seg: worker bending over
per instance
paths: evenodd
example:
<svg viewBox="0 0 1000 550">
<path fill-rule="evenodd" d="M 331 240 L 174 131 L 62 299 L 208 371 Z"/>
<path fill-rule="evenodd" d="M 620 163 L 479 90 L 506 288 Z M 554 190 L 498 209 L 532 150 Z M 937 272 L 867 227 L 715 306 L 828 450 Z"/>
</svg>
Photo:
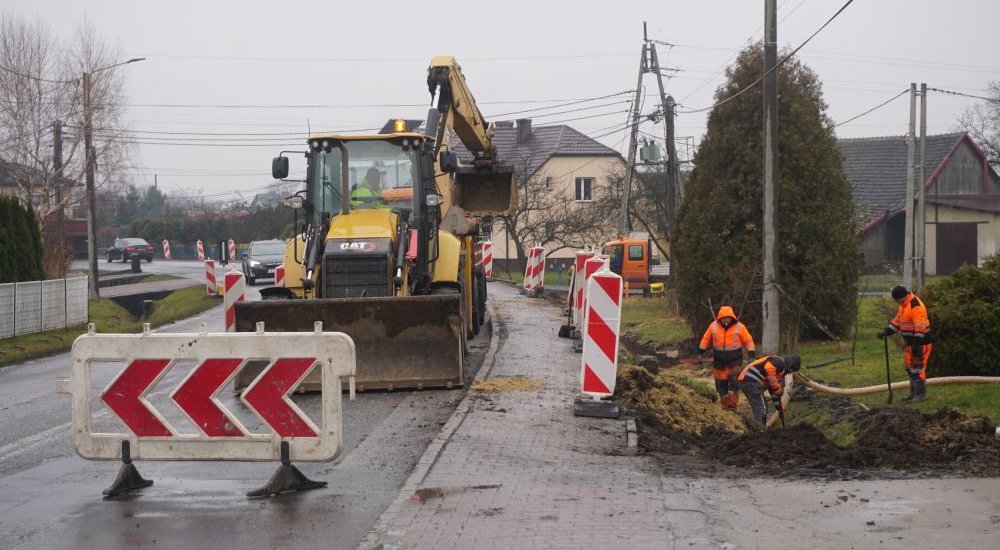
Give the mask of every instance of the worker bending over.
<svg viewBox="0 0 1000 550">
<path fill-rule="evenodd" d="M 753 419 L 762 425 L 766 425 L 767 415 L 767 407 L 764 398 L 764 391 L 768 390 L 776 411 L 782 411 L 781 395 L 783 389 L 782 382 L 786 374 L 800 371 L 801 360 L 799 355 L 778 356 L 774 355 L 765 355 L 746 366 L 738 376 L 739 383 L 751 406 Z"/>
<path fill-rule="evenodd" d="M 922 300 L 903 286 L 897 286 L 891 290 L 892 298 L 899 304 L 896 314 L 884 331 L 879 332 L 877 336 L 882 340 L 898 332 L 902 335 L 905 344 L 904 367 L 909 377 L 910 395 L 903 399 L 907 402 L 919 402 L 926 399 L 926 368 L 932 351 L 930 325 L 926 308 Z"/>
<path fill-rule="evenodd" d="M 752 337 L 744 325 L 738 321 L 731 306 L 721 306 L 716 319 L 707 328 L 700 342 L 699 349 L 702 357 L 711 348 L 713 357 L 713 375 L 715 386 L 720 397 L 720 403 L 723 409 L 735 409 L 739 402 L 737 381 L 743 362 L 743 350 L 746 350 L 751 360 L 756 358 L 755 345 Z"/>
</svg>

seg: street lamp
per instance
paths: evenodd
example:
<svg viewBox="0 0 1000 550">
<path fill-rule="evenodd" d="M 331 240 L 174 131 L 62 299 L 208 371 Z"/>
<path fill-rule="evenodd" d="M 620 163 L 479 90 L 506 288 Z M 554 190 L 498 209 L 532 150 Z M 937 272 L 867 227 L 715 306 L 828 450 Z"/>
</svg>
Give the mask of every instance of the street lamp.
<svg viewBox="0 0 1000 550">
<path fill-rule="evenodd" d="M 85 154 L 85 176 L 87 207 L 88 253 L 91 275 L 89 279 L 90 283 L 90 300 L 99 300 L 98 271 L 98 263 L 96 245 L 96 222 L 95 167 L 95 154 L 92 144 L 92 123 L 93 107 L 91 103 L 91 79 L 93 74 L 127 64 L 144 60 L 146 58 L 133 58 L 126 61 L 83 73 L 82 85 L 83 90 L 84 126 Z"/>
</svg>

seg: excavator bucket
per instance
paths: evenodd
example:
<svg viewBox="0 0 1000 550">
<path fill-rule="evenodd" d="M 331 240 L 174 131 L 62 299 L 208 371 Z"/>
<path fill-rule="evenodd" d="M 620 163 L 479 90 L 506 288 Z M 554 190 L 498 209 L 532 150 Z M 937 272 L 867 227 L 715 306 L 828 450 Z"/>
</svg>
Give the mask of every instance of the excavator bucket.
<svg viewBox="0 0 1000 550">
<path fill-rule="evenodd" d="M 465 211 L 466 215 L 473 216 L 498 216 L 511 213 L 516 206 L 517 198 L 516 178 L 513 168 L 508 166 L 497 166 L 492 169 L 477 169 L 473 167 L 460 167 L 455 175 L 456 198 L 454 202 Z"/>
<path fill-rule="evenodd" d="M 460 387 L 463 383 L 464 336 L 460 295 L 351 298 L 298 300 L 287 299 L 237 303 L 235 308 L 236 330 L 243 332 L 255 331 L 257 322 L 263 322 L 265 331 L 305 332 L 314 330 L 314 321 L 322 321 L 324 332 L 343 332 L 354 340 L 357 356 L 356 383 L 358 390 L 443 388 Z M 248 385 L 266 365 L 250 363 L 237 375 L 236 384 L 237 390 Z M 318 372 L 309 375 L 299 390 L 319 390 Z"/>
</svg>

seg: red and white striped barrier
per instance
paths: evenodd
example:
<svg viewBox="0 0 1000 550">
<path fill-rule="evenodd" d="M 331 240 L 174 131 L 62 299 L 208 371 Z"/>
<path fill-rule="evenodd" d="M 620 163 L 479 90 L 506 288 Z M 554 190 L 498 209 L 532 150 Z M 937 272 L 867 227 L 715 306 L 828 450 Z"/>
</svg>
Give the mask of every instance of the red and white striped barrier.
<svg viewBox="0 0 1000 550">
<path fill-rule="evenodd" d="M 594 256 L 594 251 L 576 251 L 575 258 L 573 283 L 572 294 L 572 303 L 573 309 L 572 324 L 577 327 L 581 327 L 583 311 L 585 272 L 585 262 Z"/>
<path fill-rule="evenodd" d="M 608 258 L 600 254 L 596 254 L 584 262 L 584 266 L 582 274 L 582 279 L 581 283 L 584 290 L 581 297 L 581 301 L 579 305 L 580 318 L 578 327 L 583 327 L 585 323 L 584 315 L 585 316 L 588 299 L 586 291 L 588 282 L 593 275 L 608 264 Z M 584 332 L 581 328 L 580 332 Z"/>
<path fill-rule="evenodd" d="M 204 260 L 206 283 L 206 291 L 208 296 L 214 296 L 218 294 L 218 290 L 216 277 L 215 262 L 209 259 L 210 260 Z M 199 245 L 200 247 L 200 240 Z"/>
<path fill-rule="evenodd" d="M 621 312 L 622 278 L 609 270 L 607 263 L 603 263 L 603 267 L 589 278 L 586 285 L 586 307 L 583 326 L 583 353 L 581 365 L 581 393 L 596 398 L 613 396 L 616 381 Z"/>
<path fill-rule="evenodd" d="M 245 277 L 243 273 L 234 271 L 230 271 L 225 274 L 224 279 L 224 299 L 225 321 L 225 332 L 236 332 L 235 327 L 235 303 L 245 301 Z"/>
<path fill-rule="evenodd" d="M 537 246 L 529 249 L 528 259 L 524 278 L 523 287 L 524 291 L 529 294 L 537 293 L 542 290 L 544 283 L 545 257 L 545 251 L 544 247 Z"/>
<path fill-rule="evenodd" d="M 199 239 L 196 244 L 197 248 L 198 260 L 200 261 L 204 261 L 205 259 L 205 254 L 203 244 L 201 240 Z"/>
<path fill-rule="evenodd" d="M 493 243 L 490 241 L 483 241 L 481 244 L 481 253 L 484 272 L 486 280 L 491 281 L 493 280 Z"/>
<path fill-rule="evenodd" d="M 229 261 L 236 261 L 236 247 L 235 243 L 233 239 L 228 239 L 228 245 Z"/>
<path fill-rule="evenodd" d="M 274 281 L 274 286 L 284 286 L 285 280 L 285 267 L 283 263 L 275 268 Z"/>
<path fill-rule="evenodd" d="M 170 250 L 169 241 L 165 238 L 162 243 L 164 258 L 167 260 L 171 260 L 171 254 Z"/>
</svg>

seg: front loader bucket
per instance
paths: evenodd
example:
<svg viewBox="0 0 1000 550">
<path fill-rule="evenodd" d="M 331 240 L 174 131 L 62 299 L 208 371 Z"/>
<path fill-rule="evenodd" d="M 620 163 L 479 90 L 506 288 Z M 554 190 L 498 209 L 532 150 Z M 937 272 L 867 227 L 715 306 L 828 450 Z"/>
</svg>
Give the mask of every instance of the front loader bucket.
<svg viewBox="0 0 1000 550">
<path fill-rule="evenodd" d="M 455 176 L 455 184 L 456 188 L 455 203 L 463 209 L 467 216 L 500 216 L 512 213 L 517 204 L 517 193 L 515 173 L 511 167 L 499 166 L 492 170 L 469 167 L 460 167 Z"/>
<path fill-rule="evenodd" d="M 314 321 L 323 321 L 323 332 L 344 332 L 354 340 L 357 356 L 356 385 L 359 390 L 447 387 L 457 387 L 463 384 L 464 335 L 459 294 L 436 296 L 351 298 L 298 300 L 268 300 L 252 302 L 238 302 L 235 306 L 236 330 L 242 332 L 255 331 L 257 322 L 264 322 L 265 331 L 305 332 L 314 330 Z M 266 365 L 247 364 L 236 377 L 236 389 L 247 386 Z M 319 389 L 318 372 L 308 376 L 300 389 L 310 390 Z"/>
</svg>

